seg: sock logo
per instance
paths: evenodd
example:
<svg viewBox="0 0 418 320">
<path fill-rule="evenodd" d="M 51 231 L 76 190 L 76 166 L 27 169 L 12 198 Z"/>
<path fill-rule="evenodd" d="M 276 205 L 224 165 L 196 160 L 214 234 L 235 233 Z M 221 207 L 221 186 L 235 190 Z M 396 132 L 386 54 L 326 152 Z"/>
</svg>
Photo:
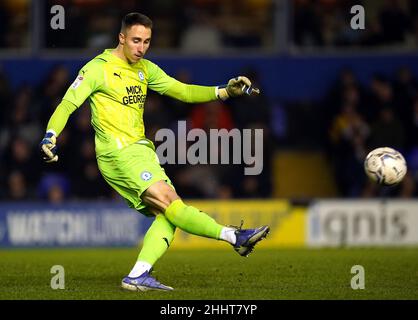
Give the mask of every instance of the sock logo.
<svg viewBox="0 0 418 320">
<path fill-rule="evenodd" d="M 168 248 L 169 246 L 169 242 L 167 238 L 163 237 L 162 239 L 166 242 L 167 246 Z"/>
</svg>

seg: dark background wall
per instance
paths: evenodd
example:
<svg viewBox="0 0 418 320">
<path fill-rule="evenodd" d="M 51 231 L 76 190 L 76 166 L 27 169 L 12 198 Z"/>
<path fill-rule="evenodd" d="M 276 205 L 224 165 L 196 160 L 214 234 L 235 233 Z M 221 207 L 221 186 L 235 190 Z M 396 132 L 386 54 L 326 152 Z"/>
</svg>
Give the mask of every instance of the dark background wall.
<svg viewBox="0 0 418 320">
<path fill-rule="evenodd" d="M 344 68 L 351 68 L 361 84 L 369 83 L 373 75 L 377 73 L 392 77 L 399 68 L 405 66 L 411 69 L 414 75 L 418 77 L 418 54 L 368 54 L 312 56 L 262 56 L 248 57 L 242 56 L 238 57 L 154 57 L 151 51 L 147 58 L 158 64 L 169 74 L 175 76 L 179 70 L 190 70 L 193 82 L 208 85 L 217 85 L 249 68 L 255 69 L 259 75 L 264 93 L 270 98 L 277 98 L 289 101 L 297 101 L 321 98 L 336 79 L 340 71 Z M 11 84 L 15 87 L 26 82 L 33 85 L 39 83 L 54 65 L 59 64 L 66 66 L 75 77 L 78 70 L 88 59 L 22 59 L 12 60 L 0 59 L 0 63 L 10 78 Z"/>
</svg>

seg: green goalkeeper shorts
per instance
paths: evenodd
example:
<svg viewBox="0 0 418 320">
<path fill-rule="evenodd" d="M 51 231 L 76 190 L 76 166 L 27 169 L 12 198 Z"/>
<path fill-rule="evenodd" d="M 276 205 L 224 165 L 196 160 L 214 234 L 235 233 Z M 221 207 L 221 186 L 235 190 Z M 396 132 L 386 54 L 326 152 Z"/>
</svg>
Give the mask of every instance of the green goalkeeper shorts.
<svg viewBox="0 0 418 320">
<path fill-rule="evenodd" d="M 136 143 L 107 155 L 103 155 L 97 158 L 99 168 L 104 178 L 110 186 L 116 190 L 128 203 L 130 207 L 135 209 L 146 216 L 154 216 L 143 202 L 141 196 L 144 191 L 153 184 L 162 180 L 166 181 L 170 186 L 174 187 L 164 170 L 161 166 L 157 155 L 153 148 L 147 145 Z"/>
</svg>

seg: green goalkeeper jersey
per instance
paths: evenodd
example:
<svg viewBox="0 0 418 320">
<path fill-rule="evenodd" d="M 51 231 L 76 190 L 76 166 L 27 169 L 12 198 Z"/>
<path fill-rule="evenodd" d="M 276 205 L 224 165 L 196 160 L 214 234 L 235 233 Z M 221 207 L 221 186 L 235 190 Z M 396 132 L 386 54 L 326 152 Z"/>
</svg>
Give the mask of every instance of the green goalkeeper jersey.
<svg viewBox="0 0 418 320">
<path fill-rule="evenodd" d="M 69 88 L 63 98 L 63 102 L 59 105 L 48 123 L 48 130 L 53 130 L 58 135 L 64 127 L 69 115 L 87 99 L 91 107 L 92 115 L 91 121 L 95 131 L 96 156 L 100 156 L 125 147 L 145 138 L 145 130 L 143 120 L 144 106 L 147 94 L 147 88 L 185 102 L 196 103 L 217 100 L 215 86 L 208 86 L 188 85 L 180 82 L 166 74 L 160 67 L 148 60 L 142 59 L 134 64 L 130 64 L 111 53 L 113 49 L 106 49 L 103 53 L 97 56 L 83 66 L 75 80 Z"/>
</svg>

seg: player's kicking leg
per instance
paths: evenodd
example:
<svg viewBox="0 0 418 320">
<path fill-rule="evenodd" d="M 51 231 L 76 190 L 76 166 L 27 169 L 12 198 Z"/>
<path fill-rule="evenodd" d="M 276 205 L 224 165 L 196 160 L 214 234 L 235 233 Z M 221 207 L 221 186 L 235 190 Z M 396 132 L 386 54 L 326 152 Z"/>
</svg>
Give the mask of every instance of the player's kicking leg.
<svg viewBox="0 0 418 320">
<path fill-rule="evenodd" d="M 251 253 L 254 248 L 255 244 L 265 238 L 269 232 L 269 226 L 264 226 L 256 229 L 244 229 L 232 227 L 225 227 L 226 232 L 233 232 L 235 236 L 235 243 L 232 243 L 235 251 L 241 255 L 247 257 Z M 169 291 L 173 290 L 172 287 L 162 284 L 152 277 L 149 271 L 146 271 L 137 277 L 125 277 L 122 281 L 122 288 L 132 291 L 146 291 L 150 290 Z"/>
<path fill-rule="evenodd" d="M 173 188 L 163 181 L 159 181 L 148 188 L 144 193 L 142 198 L 145 203 L 159 211 L 164 213 L 165 216 L 172 224 L 186 232 L 200 236 L 226 241 L 230 243 L 241 256 L 248 256 L 253 250 L 255 245 L 266 237 L 270 230 L 269 226 L 264 226 L 254 229 L 245 229 L 220 225 L 215 220 L 205 213 L 192 206 L 185 205 Z"/>
<path fill-rule="evenodd" d="M 240 227 L 224 226 L 219 224 L 212 218 L 205 213 L 192 206 L 186 206 L 176 193 L 173 188 L 163 181 L 159 181 L 150 186 L 142 195 L 142 199 L 154 213 L 158 213 L 156 219 L 151 226 L 144 238 L 144 244 L 137 262 L 130 274 L 122 280 L 122 287 L 127 290 L 138 291 L 158 290 L 165 291 L 173 290 L 173 288 L 158 282 L 150 273 L 153 264 L 167 249 L 173 238 L 175 227 L 178 227 L 184 231 L 196 235 L 225 241 L 231 244 L 235 250 L 242 256 L 248 256 L 253 250 L 255 245 L 260 241 L 266 237 L 270 230 L 268 226 L 264 226 L 254 229 L 242 229 L 242 223 Z M 162 239 L 170 239 L 167 243 L 166 247 L 160 246 Z M 154 254 L 157 250 L 158 255 Z"/>
</svg>

